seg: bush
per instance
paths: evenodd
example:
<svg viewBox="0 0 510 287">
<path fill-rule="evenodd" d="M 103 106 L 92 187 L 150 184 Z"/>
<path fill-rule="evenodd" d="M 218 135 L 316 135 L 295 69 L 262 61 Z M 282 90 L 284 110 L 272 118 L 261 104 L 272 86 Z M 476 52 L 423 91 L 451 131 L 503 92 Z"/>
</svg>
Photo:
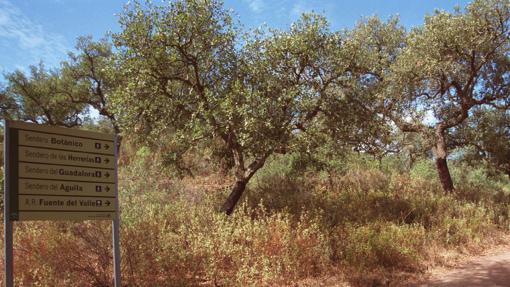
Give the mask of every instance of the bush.
<svg viewBox="0 0 510 287">
<path fill-rule="evenodd" d="M 389 173 L 365 159 L 356 163 L 352 158 L 350 171 L 323 173 L 296 164 L 295 154 L 274 157 L 251 182 L 242 203 L 230 218 L 217 211 L 227 193 L 229 184 L 222 170 L 214 170 L 205 164 L 196 171 L 203 176 L 175 178 L 161 163 L 157 156 L 142 150 L 130 159 L 129 164 L 121 167 L 120 178 L 121 222 L 121 244 L 123 281 L 128 286 L 270 286 L 286 285 L 308 278 L 326 276 L 354 268 L 361 277 L 368 273 L 415 272 L 423 270 L 424 262 L 433 257 L 430 246 L 452 249 L 464 249 L 469 246 L 483 246 L 485 241 L 509 228 L 510 196 L 497 179 L 484 177 L 483 171 L 460 165 L 452 167 L 465 173 L 466 186 L 459 182 L 456 195 L 445 195 L 436 180 L 436 173 L 429 161 L 418 162 L 408 174 L 388 166 Z M 16 224 L 16 286 L 70 286 L 111 286 L 111 247 L 110 224 L 106 222 L 30 222 Z"/>
<path fill-rule="evenodd" d="M 295 279 L 319 274 L 329 262 L 330 254 L 328 246 L 328 241 L 316 220 L 304 214 L 298 222 L 293 222 L 288 214 L 284 213 L 266 214 L 263 207 L 256 211 L 246 207 L 240 208 L 230 220 L 225 220 L 225 216 L 221 214 L 214 214 L 206 228 L 198 224 L 192 224 L 185 228 L 192 253 L 196 254 L 204 268 L 205 276 L 208 280 L 220 285 L 235 286 L 252 286 L 271 285 L 277 282 L 284 282 Z M 202 214 L 196 214 L 192 222 L 201 220 Z"/>
<path fill-rule="evenodd" d="M 346 229 L 346 234 L 345 243 L 341 248 L 343 251 L 343 257 L 348 265 L 364 269 L 367 268 L 393 268 L 410 271 L 417 270 L 420 266 L 420 262 L 424 253 L 427 239 L 425 229 L 419 225 L 398 225 L 388 222 L 376 222 L 361 226 L 351 226 Z"/>
<path fill-rule="evenodd" d="M 426 181 L 430 183 L 434 183 L 438 181 L 437 171 L 432 160 L 424 159 L 417 161 L 413 166 L 410 171 L 410 175 L 413 180 Z"/>
</svg>

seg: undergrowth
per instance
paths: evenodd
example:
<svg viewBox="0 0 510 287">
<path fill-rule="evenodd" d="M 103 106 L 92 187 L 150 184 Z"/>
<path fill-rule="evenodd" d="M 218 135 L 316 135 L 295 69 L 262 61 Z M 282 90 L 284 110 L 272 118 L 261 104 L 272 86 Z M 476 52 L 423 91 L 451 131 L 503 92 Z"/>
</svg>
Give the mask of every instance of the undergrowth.
<svg viewBox="0 0 510 287">
<path fill-rule="evenodd" d="M 178 178 L 158 159 L 139 152 L 129 163 L 122 166 L 120 172 L 122 274 L 124 286 L 266 286 L 285 285 L 307 278 L 314 278 L 351 270 L 343 277 L 355 284 L 356 278 L 373 270 L 380 272 L 422 272 L 434 259 L 438 249 L 463 250 L 478 246 L 509 229 L 509 180 L 503 177 L 491 178 L 481 169 L 474 169 L 460 163 L 452 163 L 452 170 L 457 188 L 454 194 L 446 195 L 441 191 L 432 163 L 427 160 L 420 161 L 407 171 L 398 170 L 395 163 L 348 158 L 343 167 L 330 169 L 328 173 L 311 169 L 295 169 L 294 155 L 274 157 L 251 182 L 241 204 L 230 218 L 218 210 L 228 191 L 229 184 L 224 173 L 216 169 L 209 172 L 201 171 L 201 176 Z M 15 224 L 15 262 L 16 286 L 111 286 L 112 264 L 110 223 L 92 221 L 79 223 L 61 222 L 24 222 Z"/>
</svg>

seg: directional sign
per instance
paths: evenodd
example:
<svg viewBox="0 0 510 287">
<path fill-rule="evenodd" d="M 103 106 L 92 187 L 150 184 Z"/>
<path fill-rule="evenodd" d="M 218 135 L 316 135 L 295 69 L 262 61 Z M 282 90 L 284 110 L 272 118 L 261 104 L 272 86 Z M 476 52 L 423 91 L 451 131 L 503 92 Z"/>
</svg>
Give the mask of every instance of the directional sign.
<svg viewBox="0 0 510 287">
<path fill-rule="evenodd" d="M 20 146 L 19 149 L 19 160 L 25 162 L 68 165 L 91 167 L 96 167 L 114 169 L 114 157 L 106 155 L 89 153 L 75 152 L 32 147 Z"/>
<path fill-rule="evenodd" d="M 108 183 L 114 183 L 113 177 L 114 173 L 113 169 L 93 168 L 87 167 L 69 166 L 49 164 L 29 163 L 19 161 L 19 177 L 22 178 L 45 179 L 55 179 L 75 181 L 97 182 Z"/>
<path fill-rule="evenodd" d="M 45 134 L 43 131 L 39 132 L 24 130 L 19 130 L 19 145 L 23 146 L 27 146 L 49 148 L 56 150 L 63 150 L 87 152 L 98 154 L 114 155 L 114 146 L 112 141 L 103 140 L 104 137 L 93 138 L 77 137 L 54 134 Z"/>
<path fill-rule="evenodd" d="M 52 180 L 52 181 L 41 179 L 43 180 L 31 179 L 18 179 L 18 189 L 20 194 L 26 194 L 43 195 L 47 194 L 56 195 L 83 196 L 106 197 L 114 196 L 114 184 L 110 183 L 76 182 Z"/>
<path fill-rule="evenodd" d="M 20 209 L 28 211 L 53 211 L 57 210 L 68 211 L 81 211 L 85 210 L 92 211 L 113 211 L 113 200 L 109 198 L 81 197 L 57 196 L 49 197 L 45 195 L 19 195 Z"/>
<path fill-rule="evenodd" d="M 9 162 L 6 180 L 8 180 L 9 191 L 9 216 L 11 220 L 74 220 L 97 219 L 113 219 L 117 209 L 116 186 L 116 178 L 115 137 L 111 135 L 81 130 L 47 126 L 10 121 L 7 125 L 7 143 L 9 152 L 6 158 Z"/>
</svg>

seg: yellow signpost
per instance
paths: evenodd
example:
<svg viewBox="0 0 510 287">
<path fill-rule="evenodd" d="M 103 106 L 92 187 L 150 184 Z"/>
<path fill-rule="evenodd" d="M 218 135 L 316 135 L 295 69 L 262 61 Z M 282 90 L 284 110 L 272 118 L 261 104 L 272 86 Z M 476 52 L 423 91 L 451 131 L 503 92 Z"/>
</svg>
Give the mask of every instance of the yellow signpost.
<svg viewBox="0 0 510 287">
<path fill-rule="evenodd" d="M 16 121 L 5 121 L 4 151 L 5 167 L 4 209 L 5 235 L 5 272 L 6 286 L 11 287 L 13 282 L 12 263 L 12 221 L 35 220 L 112 220 L 115 286 L 120 286 L 119 228 L 117 186 L 117 162 L 116 137 L 112 135 L 74 129 L 33 124 Z"/>
</svg>

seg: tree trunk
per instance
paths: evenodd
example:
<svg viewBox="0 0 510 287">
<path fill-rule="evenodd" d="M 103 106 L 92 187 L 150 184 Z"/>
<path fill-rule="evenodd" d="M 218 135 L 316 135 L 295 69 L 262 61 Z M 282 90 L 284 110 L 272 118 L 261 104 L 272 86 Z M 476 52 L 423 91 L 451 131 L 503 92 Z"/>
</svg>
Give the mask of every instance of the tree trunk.
<svg viewBox="0 0 510 287">
<path fill-rule="evenodd" d="M 436 158 L 435 160 L 436 166 L 441 184 L 443 189 L 446 193 L 451 193 L 454 189 L 453 181 L 452 180 L 447 163 L 447 162 L 446 158 Z"/>
<path fill-rule="evenodd" d="M 447 163 L 447 154 L 446 141 L 445 130 L 441 126 L 437 126 L 435 131 L 436 141 L 435 145 L 432 150 L 433 154 L 434 154 L 436 166 L 438 173 L 439 178 L 443 189 L 447 194 L 453 192 L 454 188 L 453 182 L 451 177 Z"/>
<path fill-rule="evenodd" d="M 267 158 L 271 153 L 271 152 L 259 157 L 255 158 L 251 164 L 245 169 L 243 158 L 239 152 L 235 151 L 234 156 L 236 164 L 236 181 L 234 185 L 230 194 L 224 203 L 221 210 L 228 215 L 232 213 L 235 207 L 245 190 L 247 184 L 252 177 L 259 169 L 263 167 Z"/>
<path fill-rule="evenodd" d="M 416 159 L 414 155 L 410 152 L 409 157 L 409 170 L 411 170 L 413 168 L 416 161 Z"/>
<path fill-rule="evenodd" d="M 237 203 L 241 197 L 245 190 L 248 180 L 244 179 L 237 179 L 235 183 L 230 194 L 224 203 L 222 207 L 222 211 L 229 215 L 232 213 Z"/>
<path fill-rule="evenodd" d="M 120 150 L 120 149 L 122 141 L 121 130 L 117 122 L 113 116 L 109 116 L 110 121 L 113 127 L 115 135 L 117 136 L 117 148 L 119 152 Z"/>
</svg>

